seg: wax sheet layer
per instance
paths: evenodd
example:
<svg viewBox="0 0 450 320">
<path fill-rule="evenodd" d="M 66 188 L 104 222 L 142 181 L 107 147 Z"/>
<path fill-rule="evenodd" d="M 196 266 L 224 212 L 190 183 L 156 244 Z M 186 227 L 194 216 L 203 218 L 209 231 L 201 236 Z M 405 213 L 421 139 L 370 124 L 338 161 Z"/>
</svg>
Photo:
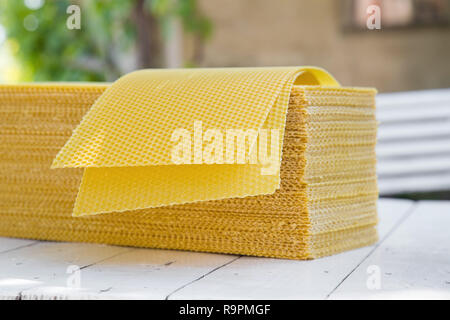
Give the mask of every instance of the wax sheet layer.
<svg viewBox="0 0 450 320">
<path fill-rule="evenodd" d="M 185 69 L 165 70 L 141 70 L 124 76 L 107 89 L 94 104 L 55 159 L 52 168 L 81 167 L 85 169 L 74 210 L 74 216 L 155 207 L 192 202 L 274 193 L 280 184 L 279 169 L 274 175 L 262 175 L 259 165 L 220 164 L 174 165 L 170 156 L 174 143 L 170 140 L 173 132 L 178 129 L 193 130 L 194 121 L 202 121 L 203 130 L 212 129 L 224 130 L 231 129 L 280 129 L 280 149 L 281 151 L 289 95 L 293 84 L 338 86 L 337 82 L 323 70 L 309 67 L 284 67 L 278 68 Z"/>
</svg>

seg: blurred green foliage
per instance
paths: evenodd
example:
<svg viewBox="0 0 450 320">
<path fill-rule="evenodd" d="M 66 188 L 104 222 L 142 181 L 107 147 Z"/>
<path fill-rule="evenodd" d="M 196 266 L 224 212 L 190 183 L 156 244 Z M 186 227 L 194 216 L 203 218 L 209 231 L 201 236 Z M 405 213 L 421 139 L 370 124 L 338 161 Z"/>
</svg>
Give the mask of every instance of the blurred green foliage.
<svg viewBox="0 0 450 320">
<path fill-rule="evenodd" d="M 15 54 L 27 79 L 35 81 L 111 81 L 133 68 L 132 61 L 138 49 L 136 45 L 139 24 L 135 21 L 136 11 L 142 9 L 148 11 L 144 14 L 156 21 L 157 32 L 161 35 L 160 39 L 152 39 L 153 42 L 167 37 L 170 18 L 177 17 L 181 20 L 185 32 L 205 40 L 211 32 L 211 25 L 208 19 L 199 13 L 196 0 L 132 0 L 128 1 L 102 0 L 80 0 L 76 1 L 62 0 L 47 0 L 40 8 L 32 9 L 26 6 L 23 0 L 0 0 L 0 23 L 6 30 L 8 39 L 18 44 Z M 66 11 L 71 4 L 79 5 L 81 9 L 81 30 L 70 30 L 65 26 L 69 15 Z M 26 19 L 38 22 L 37 28 L 33 31 L 26 28 Z M 142 34 L 149 34 L 155 30 L 140 30 Z M 144 65 L 135 65 L 134 68 L 155 67 Z M 157 50 L 150 53 L 156 56 L 162 53 Z M 160 44 L 151 48 L 162 48 Z"/>
<path fill-rule="evenodd" d="M 150 11 L 158 17 L 162 25 L 163 31 L 167 32 L 168 24 L 168 19 L 171 17 L 176 16 L 180 17 L 185 31 L 189 33 L 195 34 L 203 38 L 206 38 L 210 36 L 212 30 L 210 21 L 205 17 L 199 13 L 196 0 L 147 0 L 146 2 L 150 9 Z"/>
</svg>

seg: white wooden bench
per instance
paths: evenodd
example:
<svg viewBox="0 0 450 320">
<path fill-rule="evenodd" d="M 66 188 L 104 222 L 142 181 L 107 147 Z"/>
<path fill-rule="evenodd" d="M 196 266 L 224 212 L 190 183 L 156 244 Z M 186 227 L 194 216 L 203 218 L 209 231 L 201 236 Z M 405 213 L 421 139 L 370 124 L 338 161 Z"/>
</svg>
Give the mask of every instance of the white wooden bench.
<svg viewBox="0 0 450 320">
<path fill-rule="evenodd" d="M 450 89 L 438 89 L 436 90 L 379 94 L 377 98 L 377 117 L 380 124 L 378 134 L 377 156 L 378 160 L 378 171 L 380 195 L 390 195 L 402 193 L 429 192 L 450 190 Z"/>
</svg>

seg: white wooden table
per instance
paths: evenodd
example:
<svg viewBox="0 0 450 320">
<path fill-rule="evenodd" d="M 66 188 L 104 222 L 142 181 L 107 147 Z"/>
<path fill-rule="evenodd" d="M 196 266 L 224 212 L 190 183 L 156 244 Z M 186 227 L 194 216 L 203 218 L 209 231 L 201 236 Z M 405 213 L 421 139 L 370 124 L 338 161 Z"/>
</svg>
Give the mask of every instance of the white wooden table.
<svg viewBox="0 0 450 320">
<path fill-rule="evenodd" d="M 322 299 L 434 298 L 450 299 L 450 201 L 426 201 L 414 202 L 407 200 L 381 199 L 379 203 L 380 222 L 379 227 L 380 241 L 375 245 L 312 261 L 299 261 L 165 250 L 142 249 L 91 244 L 46 242 L 6 238 L 0 238 L 0 298 L 7 299 L 231 299 Z"/>
</svg>

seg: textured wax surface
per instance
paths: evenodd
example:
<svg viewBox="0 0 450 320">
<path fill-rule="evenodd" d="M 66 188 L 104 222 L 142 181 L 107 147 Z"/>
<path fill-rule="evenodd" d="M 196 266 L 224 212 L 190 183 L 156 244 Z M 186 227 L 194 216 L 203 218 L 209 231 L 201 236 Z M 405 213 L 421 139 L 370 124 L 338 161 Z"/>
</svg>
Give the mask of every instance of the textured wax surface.
<svg viewBox="0 0 450 320">
<path fill-rule="evenodd" d="M 371 244 L 378 240 L 376 231 L 377 215 L 376 210 L 377 192 L 375 164 L 376 123 L 375 119 L 374 90 L 351 88 L 327 88 L 316 86 L 294 86 L 291 92 L 286 119 L 282 161 L 280 171 L 280 187 L 274 194 L 216 200 L 83 217 L 71 217 L 82 174 L 83 168 L 49 169 L 52 161 L 57 153 L 64 145 L 84 115 L 108 86 L 87 84 L 33 84 L 29 85 L 0 85 L 0 235 L 5 236 L 50 240 L 104 243 L 131 246 L 190 250 L 295 259 L 311 259 Z"/>
<path fill-rule="evenodd" d="M 280 129 L 279 151 L 281 156 L 286 115 L 291 88 L 294 83 L 339 85 L 332 77 L 321 69 L 305 67 L 281 67 L 275 68 L 182 69 L 164 70 L 144 70 L 131 73 L 116 81 L 95 103 L 67 143 L 57 155 L 53 164 L 53 168 L 86 167 L 74 210 L 74 216 L 138 209 L 199 201 L 212 200 L 272 193 L 280 187 L 279 167 L 273 175 L 261 175 L 261 165 L 174 165 L 171 159 L 171 151 L 174 144 L 170 139 L 173 132 L 178 129 L 192 130 L 194 121 L 202 121 L 204 130 L 213 129 L 224 131 L 228 129 Z"/>
</svg>

